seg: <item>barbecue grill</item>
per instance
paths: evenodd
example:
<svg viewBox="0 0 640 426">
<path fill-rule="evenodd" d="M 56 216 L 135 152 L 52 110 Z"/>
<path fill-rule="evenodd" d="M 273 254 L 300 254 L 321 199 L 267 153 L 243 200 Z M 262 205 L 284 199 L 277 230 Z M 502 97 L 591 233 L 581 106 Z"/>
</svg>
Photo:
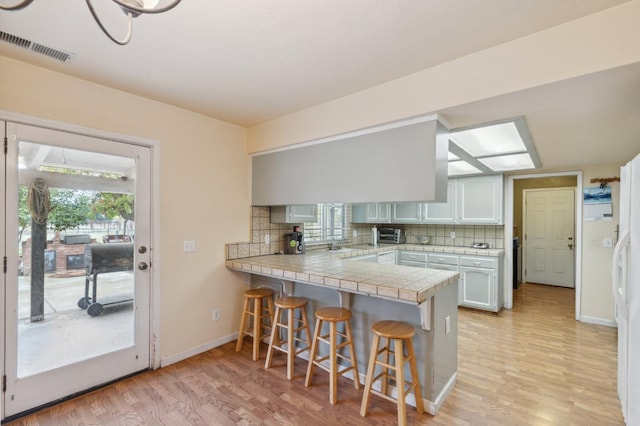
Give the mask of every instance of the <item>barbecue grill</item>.
<svg viewBox="0 0 640 426">
<path fill-rule="evenodd" d="M 112 244 L 89 244 L 85 247 L 84 258 L 86 272 L 85 287 L 85 295 L 78 302 L 78 306 L 82 309 L 87 309 L 89 316 L 98 316 L 103 312 L 104 306 L 134 300 L 131 297 L 121 300 L 99 303 L 97 299 L 98 275 L 103 273 L 107 273 L 133 270 L 133 259 L 134 243 L 114 243 Z M 92 295 L 89 297 L 90 285 L 92 283 Z"/>
</svg>

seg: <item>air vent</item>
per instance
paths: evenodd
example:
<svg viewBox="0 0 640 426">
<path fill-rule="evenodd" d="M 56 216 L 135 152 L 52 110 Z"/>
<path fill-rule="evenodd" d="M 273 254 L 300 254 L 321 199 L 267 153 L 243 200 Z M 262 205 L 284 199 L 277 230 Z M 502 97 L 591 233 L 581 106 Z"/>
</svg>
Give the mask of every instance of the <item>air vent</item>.
<svg viewBox="0 0 640 426">
<path fill-rule="evenodd" d="M 0 41 L 8 43 L 49 57 L 65 63 L 70 61 L 75 58 L 76 55 L 72 53 L 63 51 L 22 38 L 15 35 L 0 31 Z"/>
</svg>

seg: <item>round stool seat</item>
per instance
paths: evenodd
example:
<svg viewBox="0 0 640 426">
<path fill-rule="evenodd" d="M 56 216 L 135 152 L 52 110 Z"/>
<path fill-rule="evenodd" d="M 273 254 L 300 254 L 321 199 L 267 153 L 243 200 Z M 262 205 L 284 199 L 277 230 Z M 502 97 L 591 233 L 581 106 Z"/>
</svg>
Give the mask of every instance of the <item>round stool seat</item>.
<svg viewBox="0 0 640 426">
<path fill-rule="evenodd" d="M 407 339 L 413 337 L 415 333 L 414 327 L 404 322 L 391 320 L 376 321 L 372 326 L 372 331 L 381 337 L 389 339 Z"/>
<path fill-rule="evenodd" d="M 301 308 L 307 305 L 308 302 L 306 298 L 296 297 L 283 297 L 275 300 L 275 306 L 284 309 L 292 309 Z"/>
<path fill-rule="evenodd" d="M 335 322 L 347 321 L 352 317 L 352 313 L 349 309 L 336 307 L 329 307 L 325 308 L 322 308 L 315 311 L 315 317 L 324 321 Z"/>
<path fill-rule="evenodd" d="M 255 289 L 251 289 L 247 290 L 244 292 L 244 296 L 250 298 L 258 298 L 269 297 L 273 295 L 274 294 L 274 290 L 273 289 L 261 288 L 257 288 Z"/>
</svg>

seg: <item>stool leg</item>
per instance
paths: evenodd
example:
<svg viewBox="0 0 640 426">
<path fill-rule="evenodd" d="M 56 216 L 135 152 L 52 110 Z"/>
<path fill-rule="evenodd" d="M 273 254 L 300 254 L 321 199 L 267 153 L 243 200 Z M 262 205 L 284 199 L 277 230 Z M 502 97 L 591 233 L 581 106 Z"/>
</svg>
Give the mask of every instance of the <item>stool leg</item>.
<svg viewBox="0 0 640 426">
<path fill-rule="evenodd" d="M 367 413 L 370 397 L 370 393 L 372 385 L 372 379 L 375 373 L 375 363 L 377 355 L 380 337 L 374 333 L 370 354 L 367 371 L 364 390 L 363 394 L 363 398 L 360 412 L 361 416 L 365 417 Z"/>
<path fill-rule="evenodd" d="M 310 353 L 309 360 L 305 382 L 305 386 L 310 387 L 313 376 L 315 367 L 315 361 L 318 348 L 318 339 L 322 325 L 322 320 L 318 318 L 316 321 L 315 326 Z"/>
<path fill-rule="evenodd" d="M 386 394 L 384 395 L 389 395 L 388 388 L 389 378 L 390 376 L 388 367 L 383 366 L 382 369 L 381 393 Z M 385 355 L 384 362 L 386 365 L 390 365 L 391 343 L 392 339 L 386 338 L 384 345 L 385 351 Z"/>
<path fill-rule="evenodd" d="M 414 393 L 416 401 L 416 409 L 419 414 L 422 414 L 424 411 L 424 403 L 422 398 L 421 387 L 421 383 L 418 374 L 413 343 L 410 337 L 407 341 L 408 355 L 410 358 L 410 367 L 412 379 L 412 383 L 414 384 Z"/>
<path fill-rule="evenodd" d="M 249 308 L 250 300 L 246 297 L 245 297 L 243 306 L 243 310 L 241 320 L 237 341 L 236 348 L 236 352 L 239 352 L 241 350 L 244 336 L 244 330 L 246 317 L 247 313 L 246 313 Z"/>
<path fill-rule="evenodd" d="M 336 322 L 331 320 L 330 325 L 329 346 L 330 374 L 330 404 L 336 404 L 337 400 L 337 361 L 336 344 L 337 346 L 336 337 L 337 337 Z"/>
<path fill-rule="evenodd" d="M 270 368 L 273 354 L 273 349 L 278 332 L 278 328 L 280 325 L 281 308 L 277 307 L 276 306 L 274 316 L 274 322 L 273 322 L 271 335 L 268 348 L 265 364 L 265 368 Z"/>
<path fill-rule="evenodd" d="M 267 297 L 267 310 L 269 314 L 269 323 L 272 330 L 274 326 L 274 319 L 275 321 L 274 314 L 274 306 L 272 297 Z"/>
<path fill-rule="evenodd" d="M 406 416 L 405 393 L 404 389 L 405 385 L 404 368 L 403 339 L 394 339 L 394 348 L 395 352 L 394 356 L 395 360 L 397 400 L 397 405 L 398 425 L 402 426 L 406 425 Z"/>
<path fill-rule="evenodd" d="M 255 298 L 253 306 L 253 361 L 257 361 L 259 358 L 259 349 L 261 334 L 261 312 L 262 298 Z"/>
<path fill-rule="evenodd" d="M 304 334 L 305 332 L 305 337 L 307 346 L 307 350 L 310 350 L 311 344 L 311 340 L 310 342 L 311 335 L 309 326 L 307 318 L 306 310 L 305 306 L 300 309 L 303 328 Z"/>
<path fill-rule="evenodd" d="M 359 374 L 355 351 L 355 347 L 352 335 L 352 331 L 349 320 L 345 322 L 345 333 L 349 342 L 350 360 L 353 367 L 354 383 L 355 388 L 359 390 L 360 389 Z"/>
<path fill-rule="evenodd" d="M 293 378 L 293 367 L 295 356 L 295 347 L 294 334 L 295 324 L 294 322 L 295 318 L 294 313 L 295 309 L 288 309 L 288 320 L 287 339 L 288 343 L 287 360 L 287 379 L 290 380 Z"/>
</svg>

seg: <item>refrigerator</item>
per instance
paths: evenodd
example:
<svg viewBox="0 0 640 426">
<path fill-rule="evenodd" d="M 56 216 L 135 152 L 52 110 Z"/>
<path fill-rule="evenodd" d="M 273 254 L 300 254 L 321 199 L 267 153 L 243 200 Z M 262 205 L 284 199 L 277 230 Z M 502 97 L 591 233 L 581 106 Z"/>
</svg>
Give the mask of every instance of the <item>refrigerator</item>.
<svg viewBox="0 0 640 426">
<path fill-rule="evenodd" d="M 618 325 L 618 372 L 617 389 L 624 417 L 627 425 L 640 425 L 640 261 L 640 154 L 621 169 L 619 234 L 613 255 L 612 282 L 615 304 L 615 318 Z"/>
</svg>

